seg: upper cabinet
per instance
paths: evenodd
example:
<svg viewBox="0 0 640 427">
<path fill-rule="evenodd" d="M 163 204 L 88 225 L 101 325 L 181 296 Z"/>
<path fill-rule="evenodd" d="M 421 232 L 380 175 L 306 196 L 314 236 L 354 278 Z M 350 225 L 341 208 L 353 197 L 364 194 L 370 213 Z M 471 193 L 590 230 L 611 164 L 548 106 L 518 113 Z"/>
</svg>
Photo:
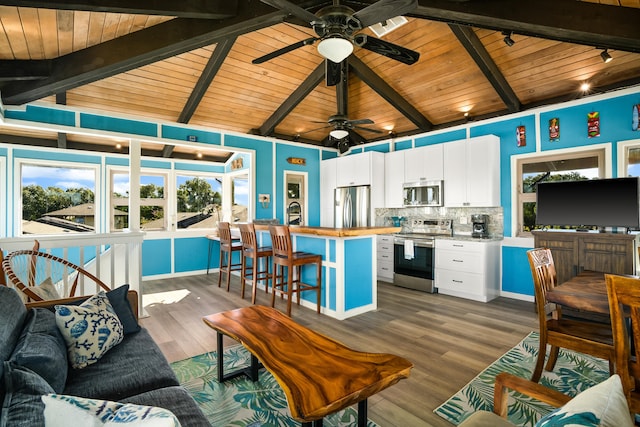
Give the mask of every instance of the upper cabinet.
<svg viewBox="0 0 640 427">
<path fill-rule="evenodd" d="M 404 170 L 404 182 L 431 181 L 438 181 L 443 180 L 444 176 L 443 171 L 443 144 L 437 144 L 428 146 L 420 147 L 410 150 L 410 155 L 405 155 L 404 160 L 405 167 Z"/>
<path fill-rule="evenodd" d="M 399 150 L 401 151 L 396 151 L 385 153 L 385 202 L 384 206 L 388 208 L 398 208 L 403 206 L 403 184 L 405 181 L 405 150 Z"/>
<path fill-rule="evenodd" d="M 376 174 L 383 174 L 384 162 L 384 154 L 377 152 L 366 152 L 340 157 L 338 158 L 337 169 L 337 180 L 336 187 L 342 187 L 368 185 L 372 185 Z"/>
<path fill-rule="evenodd" d="M 320 167 L 320 178 L 321 182 L 320 187 L 320 199 L 321 203 L 320 222 L 320 226 L 325 227 L 334 227 L 334 191 L 336 187 L 338 158 L 333 158 L 322 161 Z"/>
<path fill-rule="evenodd" d="M 499 138 L 492 135 L 479 137 L 443 144 L 444 186 L 444 203 L 446 207 L 479 207 L 500 206 L 500 149 Z"/>
</svg>

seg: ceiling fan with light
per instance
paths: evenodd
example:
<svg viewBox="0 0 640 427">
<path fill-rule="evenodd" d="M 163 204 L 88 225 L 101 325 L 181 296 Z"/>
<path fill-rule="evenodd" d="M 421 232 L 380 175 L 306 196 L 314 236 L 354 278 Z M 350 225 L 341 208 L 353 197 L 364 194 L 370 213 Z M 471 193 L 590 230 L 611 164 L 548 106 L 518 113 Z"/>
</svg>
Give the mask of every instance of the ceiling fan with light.
<svg viewBox="0 0 640 427">
<path fill-rule="evenodd" d="M 417 8 L 417 0 L 380 0 L 356 12 L 351 8 L 338 4 L 338 0 L 334 0 L 334 4 L 323 8 L 314 14 L 286 0 L 260 0 L 264 3 L 287 12 L 308 22 L 318 36 L 305 39 L 255 59 L 251 63 L 259 64 L 304 46 L 310 45 L 318 41 L 317 50 L 325 58 L 335 63 L 340 63 L 352 53 L 355 45 L 409 65 L 418 61 L 420 53 L 368 35 L 358 33 L 364 28 L 410 12 Z"/>
</svg>

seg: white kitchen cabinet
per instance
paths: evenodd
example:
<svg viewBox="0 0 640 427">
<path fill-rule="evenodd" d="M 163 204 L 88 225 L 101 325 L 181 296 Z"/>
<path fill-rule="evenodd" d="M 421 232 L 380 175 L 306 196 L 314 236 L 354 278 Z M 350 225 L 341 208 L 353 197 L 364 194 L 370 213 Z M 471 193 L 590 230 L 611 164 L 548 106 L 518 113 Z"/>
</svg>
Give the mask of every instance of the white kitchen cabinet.
<svg viewBox="0 0 640 427">
<path fill-rule="evenodd" d="M 435 250 L 435 284 L 439 293 L 484 302 L 489 301 L 499 296 L 500 286 L 500 245 L 498 241 L 480 241 L 448 239 L 436 239 Z"/>
<path fill-rule="evenodd" d="M 438 181 L 443 180 L 444 176 L 443 169 L 443 144 L 432 145 L 415 148 L 407 151 L 405 157 L 404 182 L 408 183 L 422 181 Z"/>
<path fill-rule="evenodd" d="M 446 207 L 483 207 L 500 206 L 500 145 L 498 137 L 491 135 L 451 142 L 443 144 L 444 184 L 444 203 Z"/>
<path fill-rule="evenodd" d="M 321 162 L 320 169 L 320 200 L 321 204 L 320 221 L 320 226 L 325 227 L 334 227 L 334 191 L 336 187 L 337 177 L 337 168 L 338 158 L 332 158 Z"/>
<path fill-rule="evenodd" d="M 394 250 L 393 235 L 377 235 L 377 280 L 393 283 Z"/>
<path fill-rule="evenodd" d="M 405 164 L 405 152 L 411 152 L 411 150 L 399 150 L 401 151 L 396 151 L 385 153 L 384 157 L 385 163 L 385 208 L 398 208 L 403 207 L 403 191 Z"/>
<path fill-rule="evenodd" d="M 371 185 L 371 180 L 372 164 L 371 166 L 373 152 L 365 152 L 367 153 L 362 153 L 344 156 L 338 158 L 337 177 L 337 187 L 341 187 L 367 185 Z M 375 154 L 382 154 L 382 162 L 384 162 L 384 154 L 380 153 Z"/>
</svg>

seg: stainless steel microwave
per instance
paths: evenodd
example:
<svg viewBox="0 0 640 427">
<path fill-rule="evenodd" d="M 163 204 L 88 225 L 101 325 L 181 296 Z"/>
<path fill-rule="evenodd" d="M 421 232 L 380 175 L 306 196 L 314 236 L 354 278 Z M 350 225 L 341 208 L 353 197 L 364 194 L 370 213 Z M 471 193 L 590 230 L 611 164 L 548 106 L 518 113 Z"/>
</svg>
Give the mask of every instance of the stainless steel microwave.
<svg viewBox="0 0 640 427">
<path fill-rule="evenodd" d="M 419 181 L 421 182 L 405 183 L 403 186 L 403 192 L 404 206 L 443 206 L 443 181 Z"/>
</svg>

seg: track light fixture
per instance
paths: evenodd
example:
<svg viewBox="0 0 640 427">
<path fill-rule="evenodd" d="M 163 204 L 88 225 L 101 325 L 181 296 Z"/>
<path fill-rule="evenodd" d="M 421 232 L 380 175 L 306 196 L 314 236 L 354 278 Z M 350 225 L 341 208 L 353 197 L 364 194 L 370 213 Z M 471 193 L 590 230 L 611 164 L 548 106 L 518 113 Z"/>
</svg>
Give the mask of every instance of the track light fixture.
<svg viewBox="0 0 640 427">
<path fill-rule="evenodd" d="M 511 38 L 512 32 L 510 31 L 503 31 L 502 34 L 504 36 L 503 40 L 506 45 L 510 47 L 514 45 L 515 43 L 515 41 Z"/>
<path fill-rule="evenodd" d="M 604 49 L 600 54 L 601 58 L 602 58 L 603 62 L 607 63 L 611 61 L 613 59 L 609 53 L 608 54 L 608 49 Z"/>
</svg>

